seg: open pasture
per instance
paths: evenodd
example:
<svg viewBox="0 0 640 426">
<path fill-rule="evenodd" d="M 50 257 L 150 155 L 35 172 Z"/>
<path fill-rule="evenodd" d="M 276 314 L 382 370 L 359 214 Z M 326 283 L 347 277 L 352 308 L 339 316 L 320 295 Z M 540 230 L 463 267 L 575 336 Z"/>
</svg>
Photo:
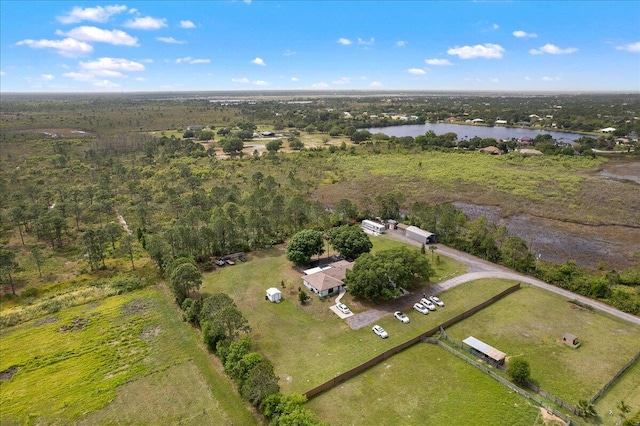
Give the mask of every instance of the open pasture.
<svg viewBox="0 0 640 426">
<path fill-rule="evenodd" d="M 152 288 L 121 295 L 64 310 L 1 330 L 0 371 L 5 372 L 0 383 L 0 423 L 10 425 L 32 422 L 40 424 L 70 424 L 95 414 L 101 423 L 118 423 L 121 409 L 135 423 L 137 419 L 147 419 L 152 409 L 159 419 L 181 421 L 206 414 L 208 418 L 218 419 L 217 424 L 241 423 L 250 425 L 255 421 L 223 376 L 213 370 L 207 355 L 198 345 L 197 335 L 183 322 L 164 294 Z M 162 403 L 166 398 L 166 386 L 149 386 L 152 381 L 160 381 L 175 378 L 171 384 L 172 394 L 193 401 L 190 405 L 176 406 Z M 126 392 L 137 387 L 145 392 Z M 193 413 L 194 407 L 201 412 Z"/>
<path fill-rule="evenodd" d="M 307 403 L 307 407 L 314 411 L 322 419 L 333 425 L 353 425 L 357 424 L 378 425 L 400 424 L 407 425 L 447 424 L 456 425 L 476 424 L 491 425 L 543 425 L 540 410 L 536 405 L 506 388 L 488 376 L 436 345 L 425 343 L 419 343 L 330 390 L 317 396 Z"/>
<path fill-rule="evenodd" d="M 575 305 L 564 298 L 537 288 L 525 287 L 513 294 L 446 330 L 447 334 L 460 341 L 469 336 L 473 336 L 506 353 L 508 357 L 518 356 L 530 362 L 532 380 L 543 389 L 576 406 L 579 399 L 588 399 L 610 380 L 640 349 L 640 328 L 596 311 L 590 311 Z M 574 349 L 562 343 L 562 338 L 565 333 L 576 335 L 581 343 L 580 348 Z M 630 374 L 634 375 L 636 384 L 640 381 L 639 369 L 631 369 Z M 628 393 L 623 399 L 631 398 L 633 393 Z M 633 387 L 629 387 L 628 392 L 633 392 Z"/>
</svg>

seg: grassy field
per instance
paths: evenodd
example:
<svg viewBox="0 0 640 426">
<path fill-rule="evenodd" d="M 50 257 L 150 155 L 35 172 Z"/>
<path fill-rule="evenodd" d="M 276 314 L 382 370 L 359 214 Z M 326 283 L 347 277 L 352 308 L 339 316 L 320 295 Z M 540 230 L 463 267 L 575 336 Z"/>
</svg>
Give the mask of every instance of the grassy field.
<svg viewBox="0 0 640 426">
<path fill-rule="evenodd" d="M 561 297 L 533 287 L 526 287 L 487 308 L 468 319 L 449 328 L 446 333 L 460 341 L 471 335 L 493 346 L 511 356 L 521 356 L 530 363 L 533 381 L 544 389 L 574 405 L 581 399 L 589 399 L 627 362 L 640 350 L 640 331 L 638 327 L 600 313 L 578 308 Z M 562 335 L 567 332 L 576 335 L 583 344 L 577 349 L 573 349 L 561 343 Z M 636 384 L 640 381 L 639 369 L 631 373 Z"/>
<path fill-rule="evenodd" d="M 252 337 L 258 350 L 272 361 L 284 392 L 304 392 L 339 373 L 359 364 L 394 346 L 487 299 L 508 287 L 514 283 L 498 280 L 484 280 L 480 283 L 464 285 L 446 292 L 443 296 L 448 305 L 426 317 L 409 309 L 405 310 L 413 322 L 406 325 L 400 323 L 389 314 L 378 322 L 391 334 L 389 339 L 381 340 L 372 333 L 369 327 L 353 330 L 328 309 L 334 301 L 323 301 L 315 297 L 306 306 L 301 306 L 297 299 L 298 287 L 302 285 L 298 272 L 292 269 L 281 250 L 273 249 L 258 256 L 250 256 L 249 261 L 205 275 L 202 290 L 209 293 L 224 292 L 232 296 L 253 327 Z M 270 286 L 280 286 L 281 279 L 285 281 L 287 287 L 283 291 L 284 301 L 278 304 L 267 303 L 264 299 L 264 291 Z M 351 299 L 344 299 L 355 313 L 368 309 L 368 305 Z M 374 239 L 375 245 L 400 244 L 384 239 Z M 406 298 L 409 307 L 417 296 Z"/>
<path fill-rule="evenodd" d="M 333 425 L 352 425 L 356 424 L 379 425 L 399 424 L 408 425 L 446 424 L 451 425 L 477 424 L 482 425 L 543 425 L 539 408 L 524 398 L 512 392 L 488 376 L 442 349 L 432 344 L 420 343 L 402 352 L 333 389 L 321 394 L 307 403 L 307 407 L 317 413 L 319 417 Z"/>
<path fill-rule="evenodd" d="M 596 402 L 595 407 L 604 425 L 614 425 L 619 421 L 618 412 L 616 405 L 623 399 L 632 409 L 630 415 L 640 412 L 640 362 L 636 360 L 636 363 L 629 368 Z M 615 414 L 612 416 L 607 415 L 611 410 Z"/>
<path fill-rule="evenodd" d="M 164 293 L 156 289 L 147 289 L 120 296 L 116 296 L 66 310 L 2 330 L 0 353 L 0 372 L 16 368 L 14 376 L 0 383 L 0 424 L 44 423 L 66 424 L 81 420 L 89 415 L 103 423 L 118 424 L 121 410 L 133 420 L 147 418 L 151 410 L 156 417 L 170 422 L 204 418 L 208 424 L 251 424 L 255 421 L 224 376 L 214 370 L 207 354 L 200 348 L 196 333 L 182 321 Z M 173 378 L 179 379 L 171 383 L 171 398 L 192 400 L 194 404 L 177 406 L 164 403 L 167 398 L 167 387 L 150 385 Z M 137 388 L 147 390 L 141 393 L 130 391 Z"/>
</svg>

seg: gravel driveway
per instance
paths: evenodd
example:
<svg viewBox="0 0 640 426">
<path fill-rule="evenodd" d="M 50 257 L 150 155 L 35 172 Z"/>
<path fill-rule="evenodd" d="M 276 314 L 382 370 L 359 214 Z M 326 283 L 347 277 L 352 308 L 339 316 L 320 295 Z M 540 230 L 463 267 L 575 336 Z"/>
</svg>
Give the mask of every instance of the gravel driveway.
<svg viewBox="0 0 640 426">
<path fill-rule="evenodd" d="M 467 282 L 488 278 L 507 279 L 529 284 L 557 294 L 572 300 L 576 300 L 582 303 L 634 324 L 640 326 L 640 317 L 620 311 L 608 305 L 549 284 L 537 279 L 514 271 L 501 265 L 495 264 L 441 244 L 437 244 L 437 253 L 466 264 L 469 272 L 429 287 L 429 295 L 434 295 Z M 379 319 L 398 310 L 412 309 L 413 301 L 419 296 L 410 292 L 409 294 L 364 312 L 354 315 L 347 319 L 348 325 L 353 329 L 358 329 L 374 323 Z M 420 248 L 421 244 L 404 236 L 399 231 L 390 231 L 386 234 L 395 239 Z"/>
</svg>

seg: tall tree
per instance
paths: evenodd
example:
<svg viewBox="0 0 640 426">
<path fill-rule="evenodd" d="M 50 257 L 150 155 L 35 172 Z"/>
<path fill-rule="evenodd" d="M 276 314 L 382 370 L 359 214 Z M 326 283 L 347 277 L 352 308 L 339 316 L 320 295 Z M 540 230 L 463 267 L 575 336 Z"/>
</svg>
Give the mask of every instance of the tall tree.
<svg viewBox="0 0 640 426">
<path fill-rule="evenodd" d="M 41 250 L 37 247 L 34 247 L 31 251 L 31 255 L 35 262 L 39 272 L 39 277 L 41 278 L 42 277 L 42 273 L 41 268 L 45 260 Z"/>
<path fill-rule="evenodd" d="M 120 241 L 120 245 L 119 247 L 121 254 L 128 257 L 130 261 L 132 266 L 132 270 L 136 269 L 135 268 L 134 259 L 134 247 L 135 239 L 131 234 L 126 234 Z"/>
<path fill-rule="evenodd" d="M 107 240 L 102 229 L 89 229 L 83 234 L 82 240 L 88 259 L 91 270 L 96 272 L 100 267 L 100 263 L 104 268 L 105 264 L 105 244 Z"/>
<path fill-rule="evenodd" d="M 328 234 L 330 244 L 342 255 L 349 259 L 356 259 L 362 254 L 370 252 L 373 246 L 367 234 L 362 229 L 360 226 L 341 226 L 336 228 L 331 229 Z"/>
<path fill-rule="evenodd" d="M 310 229 L 306 229 L 299 232 L 294 235 L 287 246 L 286 253 L 287 259 L 298 265 L 303 265 L 308 264 L 313 255 L 321 255 L 324 251 L 323 245 L 324 241 L 322 232 Z"/>
<path fill-rule="evenodd" d="M 180 305 L 184 299 L 188 297 L 191 290 L 196 290 L 200 288 L 202 282 L 202 278 L 201 274 L 195 265 L 189 262 L 180 264 L 173 269 L 171 275 L 170 280 L 174 294 Z"/>
<path fill-rule="evenodd" d="M 15 253 L 7 248 L 5 245 L 0 245 L 0 274 L 5 275 L 11 288 L 12 294 L 16 295 L 12 272 L 18 271 L 19 266 L 15 259 Z"/>
</svg>

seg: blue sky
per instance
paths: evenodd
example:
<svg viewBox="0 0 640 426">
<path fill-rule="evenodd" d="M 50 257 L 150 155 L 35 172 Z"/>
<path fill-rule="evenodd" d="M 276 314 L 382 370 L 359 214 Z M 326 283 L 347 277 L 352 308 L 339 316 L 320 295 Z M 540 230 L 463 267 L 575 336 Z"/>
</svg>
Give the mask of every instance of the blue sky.
<svg viewBox="0 0 640 426">
<path fill-rule="evenodd" d="M 0 90 L 4 92 L 62 92 L 313 89 L 318 90 L 468 90 L 568 91 L 640 91 L 640 1 L 510 1 L 350 1 L 240 1 L 190 2 L 146 1 L 140 2 L 0 1 Z"/>
</svg>

